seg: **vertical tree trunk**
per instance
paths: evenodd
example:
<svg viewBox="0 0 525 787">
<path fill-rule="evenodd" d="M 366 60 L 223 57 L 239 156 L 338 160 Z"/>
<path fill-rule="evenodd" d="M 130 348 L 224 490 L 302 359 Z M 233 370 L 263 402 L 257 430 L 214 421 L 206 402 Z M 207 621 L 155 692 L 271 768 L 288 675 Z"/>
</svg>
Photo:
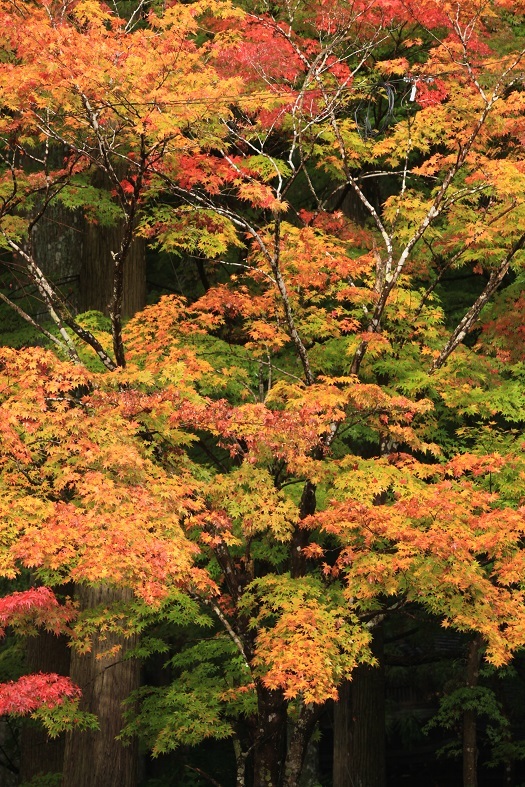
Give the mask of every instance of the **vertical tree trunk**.
<svg viewBox="0 0 525 787">
<path fill-rule="evenodd" d="M 81 262 L 83 255 L 85 228 L 85 220 L 80 212 L 67 209 L 58 202 L 48 207 L 46 213 L 34 227 L 31 236 L 31 242 L 36 260 L 48 279 L 59 291 L 75 314 L 78 310 L 78 285 Z M 41 309 L 36 316 L 41 319 L 49 318 L 45 305 L 41 303 Z"/>
<path fill-rule="evenodd" d="M 64 734 L 51 740 L 42 726 L 29 720 L 22 725 L 20 741 L 20 782 L 28 782 L 37 774 L 56 773 L 61 773 L 63 767 L 65 738 Z M 43 631 L 37 636 L 28 638 L 26 650 L 28 672 L 55 672 L 61 675 L 69 675 L 70 663 L 70 650 L 67 646 L 67 638 L 63 636 L 58 637 L 51 633 Z"/>
<path fill-rule="evenodd" d="M 122 656 L 98 658 L 99 654 L 113 645 L 120 644 L 124 652 L 131 645 L 116 635 L 111 642 L 102 642 L 95 637 L 91 654 L 83 657 L 73 652 L 69 671 L 70 650 L 49 639 L 49 635 L 40 635 L 30 645 L 29 664 L 31 671 L 50 671 L 68 674 L 84 690 L 83 707 L 99 717 L 101 730 L 95 733 L 73 733 L 66 737 L 66 741 L 48 742 L 45 734 L 29 727 L 22 734 L 21 767 L 23 778 L 28 779 L 36 772 L 59 772 L 64 768 L 64 786 L 69 787 L 135 787 L 137 780 L 137 751 L 135 746 L 123 747 L 114 740 L 122 726 L 121 703 L 139 684 L 139 670 L 137 661 L 121 662 Z M 31 241 L 35 257 L 44 274 L 62 295 L 73 313 L 93 309 L 108 313 L 113 291 L 113 253 L 119 250 L 122 234 L 122 226 L 106 228 L 88 223 L 81 212 L 70 210 L 58 203 L 50 205 L 33 229 Z M 129 254 L 124 263 L 123 314 L 130 317 L 146 304 L 145 244 L 141 239 L 132 243 Z M 83 605 L 88 606 L 125 597 L 126 593 L 101 588 L 79 590 Z M 44 307 L 40 308 L 36 300 L 37 318 L 48 316 Z M 64 666 L 64 653 L 68 661 Z"/>
<path fill-rule="evenodd" d="M 320 706 L 310 704 L 308 705 L 301 705 L 298 718 L 289 728 L 289 738 L 286 757 L 285 772 L 283 787 L 296 787 L 300 783 L 303 772 L 309 742 L 315 726 L 320 714 Z"/>
<path fill-rule="evenodd" d="M 333 754 L 333 783 L 334 787 L 343 787 L 344 784 L 351 785 L 350 744 L 352 713 L 351 698 L 351 686 L 350 681 L 345 681 L 338 688 L 339 698 L 334 707 L 334 731 Z"/>
<path fill-rule="evenodd" d="M 476 725 L 477 721 L 477 714 L 475 710 L 465 710 L 463 717 L 463 787 L 477 787 L 478 782 L 477 777 L 477 758 L 478 758 Z M 466 684 L 467 688 L 475 688 L 478 684 L 482 642 L 481 635 L 476 635 L 469 645 L 467 660 L 467 665 Z"/>
<path fill-rule="evenodd" d="M 287 721 L 286 704 L 282 691 L 270 691 L 258 683 L 257 689 L 258 701 L 258 724 L 253 759 L 253 787 L 281 787 L 284 775 L 284 770 L 286 751 L 286 725 Z"/>
<path fill-rule="evenodd" d="M 139 665 L 136 659 L 122 660 L 127 651 L 136 644 L 136 640 L 124 640 L 120 634 L 110 634 L 103 642 L 99 636 L 94 637 L 92 649 L 89 654 L 82 655 L 72 651 L 70 678 L 82 688 L 81 708 L 97 715 L 101 730 L 68 733 L 66 740 L 63 787 L 136 787 L 138 780 L 138 761 L 136 745 L 123 746 L 116 738 L 122 728 L 122 703 L 139 684 Z M 94 588 L 81 588 L 79 592 L 81 608 L 89 608 L 131 598 L 131 592 L 99 586 Z M 117 654 L 99 656 L 116 644 L 122 648 Z"/>
<path fill-rule="evenodd" d="M 120 644 L 124 651 L 130 644 L 115 636 L 111 643 L 94 640 L 91 654 L 82 657 L 73 652 L 70 676 L 84 691 L 83 708 L 99 716 L 101 732 L 71 733 L 59 754 L 51 753 L 53 743 L 41 750 L 40 770 L 48 772 L 64 770 L 64 787 L 135 787 L 137 780 L 138 752 L 135 746 L 124 747 L 114 740 L 122 727 L 121 703 L 139 684 L 139 663 L 131 661 L 119 662 L 123 655 L 99 659 L 98 655 L 112 644 Z M 44 272 L 66 297 L 73 312 L 97 309 L 107 314 L 112 295 L 114 265 L 111 252 L 119 249 L 122 232 L 121 227 L 104 228 L 88 223 L 82 215 L 58 204 L 50 206 L 34 229 L 32 239 L 35 255 Z M 133 243 L 124 266 L 124 290 L 123 313 L 130 317 L 145 305 L 146 286 L 145 277 L 145 248 L 142 239 Z M 101 589 L 80 589 L 83 607 L 118 599 L 120 591 Z M 33 768 L 35 745 L 23 742 L 22 765 L 24 774 Z M 54 663 L 46 667 L 39 657 L 47 646 L 41 645 L 39 637 L 33 670 L 57 671 L 58 656 L 53 657 Z M 43 757 L 46 751 L 50 752 L 48 761 Z"/>
<path fill-rule="evenodd" d="M 243 751 L 240 740 L 235 736 L 233 739 L 233 745 L 236 763 L 236 781 L 235 783 L 236 787 L 245 787 L 246 766 L 247 752 Z"/>
<path fill-rule="evenodd" d="M 113 276 L 114 264 L 111 253 L 119 250 L 122 233 L 121 226 L 103 227 L 86 223 L 84 230 L 84 239 L 79 276 L 79 286 L 78 307 L 80 312 L 94 309 L 108 315 L 113 288 Z M 122 315 L 128 317 L 132 316 L 143 308 L 146 302 L 146 278 L 145 247 L 143 239 L 135 239 L 132 243 L 124 265 L 123 300 Z"/>
<path fill-rule="evenodd" d="M 374 629 L 372 650 L 379 662 L 379 667 L 360 666 L 355 670 L 352 680 L 344 683 L 339 690 L 340 697 L 334 708 L 334 736 L 333 787 L 386 787 L 385 746 L 385 698 L 382 625 Z"/>
<path fill-rule="evenodd" d="M 97 309 L 108 316 L 113 290 L 113 278 L 114 262 L 111 253 L 119 250 L 122 236 L 122 227 L 118 224 L 111 227 L 105 227 L 87 222 L 80 212 L 70 210 L 57 203 L 49 206 L 41 220 L 34 227 L 31 239 L 36 261 L 52 284 L 56 286 L 70 306 L 74 313 Z M 146 275 L 145 244 L 143 239 L 135 238 L 132 243 L 124 265 L 123 300 L 123 316 L 131 317 L 146 305 Z M 41 319 L 48 315 L 43 304 L 36 316 Z"/>
<path fill-rule="evenodd" d="M 320 751 L 319 740 L 310 738 L 307 746 L 299 783 L 300 787 L 319 787 L 321 777 L 320 772 Z"/>
</svg>

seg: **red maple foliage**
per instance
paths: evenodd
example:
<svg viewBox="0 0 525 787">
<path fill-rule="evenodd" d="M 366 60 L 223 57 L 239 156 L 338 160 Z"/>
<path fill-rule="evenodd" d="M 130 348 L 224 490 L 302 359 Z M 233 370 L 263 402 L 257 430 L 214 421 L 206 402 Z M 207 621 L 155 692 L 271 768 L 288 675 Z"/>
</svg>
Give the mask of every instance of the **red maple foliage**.
<svg viewBox="0 0 525 787">
<path fill-rule="evenodd" d="M 82 691 L 67 677 L 61 676 L 55 673 L 36 673 L 31 675 L 23 676 L 18 681 L 12 681 L 0 685 L 0 715 L 8 714 L 25 715 L 33 712 L 42 706 L 50 708 L 60 704 L 66 699 L 75 699 L 80 697 Z"/>
</svg>

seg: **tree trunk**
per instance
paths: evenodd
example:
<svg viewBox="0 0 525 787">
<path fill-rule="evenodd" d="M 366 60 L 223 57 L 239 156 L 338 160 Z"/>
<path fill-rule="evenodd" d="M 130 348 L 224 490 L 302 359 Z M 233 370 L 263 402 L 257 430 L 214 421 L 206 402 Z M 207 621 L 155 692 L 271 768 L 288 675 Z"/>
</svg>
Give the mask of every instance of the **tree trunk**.
<svg viewBox="0 0 525 787">
<path fill-rule="evenodd" d="M 320 772 L 320 751 L 319 740 L 311 737 L 307 745 L 299 783 L 299 787 L 319 787 L 321 777 Z"/>
<path fill-rule="evenodd" d="M 108 315 L 113 289 L 113 274 L 114 264 L 111 253 L 119 250 L 122 233 L 121 226 L 107 227 L 86 223 L 84 231 L 84 239 L 79 277 L 79 292 L 78 305 L 80 312 L 94 309 Z M 136 238 L 132 243 L 127 257 L 124 263 L 123 302 L 122 312 L 123 316 L 129 317 L 144 308 L 146 301 L 146 280 L 145 245 L 142 239 Z"/>
<path fill-rule="evenodd" d="M 339 700 L 334 707 L 334 745 L 333 768 L 333 787 L 386 787 L 385 748 L 385 698 L 382 625 L 374 629 L 372 650 L 379 662 L 379 667 L 359 666 L 355 671 L 351 681 L 347 681 L 339 688 Z"/>
<path fill-rule="evenodd" d="M 246 766 L 247 752 L 243 751 L 240 740 L 235 736 L 233 739 L 233 745 L 236 763 L 236 781 L 235 783 L 236 787 L 245 787 Z"/>
<path fill-rule="evenodd" d="M 118 224 L 110 227 L 89 223 L 79 211 L 72 211 L 57 203 L 49 206 L 44 215 L 33 229 L 31 239 L 35 259 L 48 279 L 60 292 L 74 313 L 97 309 L 108 316 L 113 290 L 113 278 L 114 262 L 111 253 L 119 251 L 122 235 L 122 226 Z M 123 316 L 131 317 L 146 305 L 146 275 L 145 244 L 143 239 L 136 238 L 132 243 L 124 265 L 123 300 Z M 43 304 L 35 316 L 40 319 L 47 317 L 47 312 Z"/>
<path fill-rule="evenodd" d="M 287 705 L 281 691 L 270 691 L 258 683 L 257 689 L 258 701 L 258 724 L 253 759 L 253 787 L 281 787 L 283 781 L 286 750 L 286 741 Z"/>
<path fill-rule="evenodd" d="M 132 745 L 125 748 L 114 739 L 122 727 L 121 703 L 139 684 L 139 667 L 136 661 L 121 662 L 122 653 L 133 644 L 116 635 L 109 641 L 102 642 L 95 637 L 91 653 L 85 656 L 72 653 L 70 677 L 83 689 L 82 707 L 99 716 L 101 732 L 72 733 L 66 737 L 64 756 L 64 741 L 45 743 L 46 736 L 28 726 L 22 737 L 22 774 L 29 779 L 36 767 L 41 772 L 59 772 L 64 768 L 64 787 L 129 787 L 137 785 L 137 749 Z M 43 272 L 61 293 L 73 313 L 93 309 L 108 313 L 113 290 L 113 260 L 111 253 L 119 250 L 122 233 L 121 226 L 106 228 L 88 223 L 80 211 L 72 211 L 57 203 L 50 206 L 33 230 L 31 239 L 35 257 Z M 123 314 L 131 316 L 146 304 L 145 247 L 143 240 L 137 240 L 132 243 L 124 268 Z M 68 666 L 62 667 L 61 656 L 54 647 L 48 660 L 45 655 L 49 647 L 47 636 L 39 635 L 34 644 L 34 658 L 29 654 L 30 670 L 68 673 Z M 130 597 L 124 592 L 101 587 L 96 589 L 79 589 L 82 606 L 86 607 Z M 115 657 L 97 658 L 100 653 L 117 644 L 122 646 L 122 652 Z M 37 316 L 42 318 L 46 315 L 43 308 Z"/>
<path fill-rule="evenodd" d="M 21 730 L 20 745 L 20 782 L 29 782 L 35 775 L 62 772 L 64 757 L 65 735 L 50 739 L 41 724 L 29 720 L 24 722 Z M 67 645 L 67 638 L 43 631 L 36 636 L 28 638 L 26 649 L 28 672 L 54 672 L 65 676 L 69 675 L 70 663 L 70 650 Z"/>
<path fill-rule="evenodd" d="M 301 706 L 298 719 L 289 728 L 290 733 L 287 751 L 283 787 L 296 787 L 300 783 L 303 772 L 309 742 L 321 711 L 322 706 L 310 704 Z"/>
<path fill-rule="evenodd" d="M 477 777 L 477 760 L 478 756 L 477 745 L 477 733 L 476 728 L 477 718 L 477 714 L 475 710 L 465 710 L 463 717 L 463 787 L 477 787 L 478 782 Z M 482 642 L 481 635 L 476 635 L 469 645 L 467 660 L 467 667 L 466 684 L 467 688 L 475 688 L 478 684 Z"/>
<path fill-rule="evenodd" d="M 56 288 L 74 313 L 78 312 L 78 289 L 80 266 L 83 255 L 85 228 L 85 220 L 80 212 L 67 209 L 58 202 L 48 207 L 45 214 L 34 227 L 31 234 L 31 243 L 36 261 L 48 279 Z M 36 315 L 38 319 L 50 318 L 44 303 Z"/>
<path fill-rule="evenodd" d="M 136 787 L 138 780 L 138 750 L 135 744 L 125 746 L 115 739 L 122 728 L 122 703 L 139 684 L 139 665 L 137 659 L 123 660 L 126 652 L 137 643 L 134 639 L 124 640 L 120 634 L 110 634 L 103 641 L 99 635 L 94 637 L 91 652 L 82 656 L 73 650 L 70 677 L 82 690 L 81 708 L 97 715 L 101 730 L 68 733 L 66 740 L 63 787 Z M 99 586 L 94 588 L 80 588 L 79 594 L 82 609 L 90 608 L 131 599 L 131 592 Z M 122 647 L 117 654 L 99 656 L 116 644 Z"/>
</svg>

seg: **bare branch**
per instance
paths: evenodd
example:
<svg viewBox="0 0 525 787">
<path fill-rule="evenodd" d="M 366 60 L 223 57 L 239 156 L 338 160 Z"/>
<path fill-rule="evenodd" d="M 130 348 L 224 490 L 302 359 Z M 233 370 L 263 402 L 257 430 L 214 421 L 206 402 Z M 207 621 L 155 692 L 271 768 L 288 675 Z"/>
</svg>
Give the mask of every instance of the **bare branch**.
<svg viewBox="0 0 525 787">
<path fill-rule="evenodd" d="M 84 342 L 92 347 L 106 368 L 110 371 L 116 370 L 116 365 L 93 334 L 79 325 L 72 317 L 60 296 L 49 282 L 31 254 L 3 233 L 9 246 L 25 260 L 25 270 L 38 290 L 45 304 L 50 317 L 57 326 L 63 341 L 59 340 L 48 332 L 8 298 L 0 294 L 1 299 L 52 341 L 63 349 L 74 363 L 79 364 L 81 363 L 77 350 L 66 329 L 68 327 Z"/>
<path fill-rule="evenodd" d="M 64 342 L 61 341 L 55 336 L 49 332 L 41 325 L 34 320 L 31 316 L 15 303 L 0 292 L 0 299 L 33 327 L 40 332 L 67 354 L 69 354 L 69 349 Z"/>
<path fill-rule="evenodd" d="M 67 354 L 74 363 L 81 363 L 76 348 L 65 328 L 64 323 L 59 314 L 55 308 L 56 295 L 52 287 L 35 261 L 33 257 L 29 254 L 17 243 L 7 236 L 5 232 L 2 233 L 9 247 L 24 259 L 29 273 L 45 303 L 50 316 L 57 326 L 62 337 L 63 341 L 67 348 Z"/>
<path fill-rule="evenodd" d="M 517 252 L 523 249 L 525 245 L 525 234 L 524 232 L 513 245 L 507 254 L 503 262 L 497 270 L 492 273 L 486 286 L 475 302 L 468 311 L 458 325 L 447 343 L 436 360 L 433 363 L 431 371 L 435 371 L 443 366 L 450 355 L 463 340 L 471 329 L 478 318 L 483 308 L 488 302 L 503 280 L 509 269 L 512 261 Z"/>
</svg>

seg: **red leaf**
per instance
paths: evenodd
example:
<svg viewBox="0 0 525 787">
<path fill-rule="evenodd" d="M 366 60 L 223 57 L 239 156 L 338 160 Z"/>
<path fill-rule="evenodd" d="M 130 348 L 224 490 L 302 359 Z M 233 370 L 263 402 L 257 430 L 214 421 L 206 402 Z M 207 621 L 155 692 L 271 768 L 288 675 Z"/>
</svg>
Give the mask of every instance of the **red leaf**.
<svg viewBox="0 0 525 787">
<path fill-rule="evenodd" d="M 81 696 L 81 690 L 67 677 L 61 676 L 55 673 L 38 673 L 31 675 L 23 676 L 17 681 L 11 681 L 0 685 L 0 715 L 11 714 L 24 715 L 32 712 L 44 705 L 51 708 L 62 703 L 66 698 L 73 699 Z"/>
</svg>

